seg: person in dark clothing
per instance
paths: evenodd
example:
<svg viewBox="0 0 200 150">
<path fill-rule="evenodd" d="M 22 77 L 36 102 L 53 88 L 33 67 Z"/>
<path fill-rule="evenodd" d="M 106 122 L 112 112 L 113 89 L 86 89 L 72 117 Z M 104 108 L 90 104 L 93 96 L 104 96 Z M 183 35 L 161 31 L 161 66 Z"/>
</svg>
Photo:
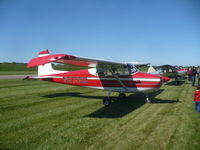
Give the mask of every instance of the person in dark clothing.
<svg viewBox="0 0 200 150">
<path fill-rule="evenodd" d="M 200 67 L 197 72 L 198 84 L 199 87 L 200 85 Z"/>
<path fill-rule="evenodd" d="M 197 89 L 194 93 L 195 109 L 198 113 L 199 111 L 200 113 L 200 86 L 197 86 Z"/>
<path fill-rule="evenodd" d="M 192 72 L 191 81 L 192 79 L 192 86 L 196 85 L 195 84 L 195 82 L 197 71 L 195 68 L 196 67 L 193 67 Z"/>
</svg>

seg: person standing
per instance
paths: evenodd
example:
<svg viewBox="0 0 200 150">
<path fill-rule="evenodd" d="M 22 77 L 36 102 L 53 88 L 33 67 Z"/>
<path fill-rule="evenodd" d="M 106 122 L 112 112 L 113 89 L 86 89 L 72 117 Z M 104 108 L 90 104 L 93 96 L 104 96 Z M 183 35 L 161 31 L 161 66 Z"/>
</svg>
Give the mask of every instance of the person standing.
<svg viewBox="0 0 200 150">
<path fill-rule="evenodd" d="M 199 87 L 200 85 L 200 67 L 197 72 L 198 84 Z"/>
<path fill-rule="evenodd" d="M 192 70 L 193 69 L 189 68 L 187 73 L 188 75 L 188 81 L 191 81 L 192 71 Z"/>
<path fill-rule="evenodd" d="M 198 113 L 199 111 L 200 113 L 200 86 L 197 86 L 197 89 L 194 93 L 195 109 Z"/>
<path fill-rule="evenodd" d="M 192 82 L 192 86 L 196 85 L 195 84 L 196 76 L 197 72 L 195 68 L 196 67 L 193 67 L 192 72 L 192 77 L 191 75 Z"/>
</svg>

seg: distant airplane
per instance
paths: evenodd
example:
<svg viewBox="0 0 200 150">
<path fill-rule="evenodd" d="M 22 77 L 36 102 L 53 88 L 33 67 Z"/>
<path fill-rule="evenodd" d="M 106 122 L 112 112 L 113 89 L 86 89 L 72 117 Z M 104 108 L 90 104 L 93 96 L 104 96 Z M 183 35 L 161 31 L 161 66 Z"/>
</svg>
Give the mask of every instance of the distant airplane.
<svg viewBox="0 0 200 150">
<path fill-rule="evenodd" d="M 166 73 L 170 73 L 174 75 L 183 76 L 181 75 L 186 75 L 187 71 L 188 70 L 182 67 L 169 65 L 162 65 L 160 66 L 156 66 L 157 69 L 153 68 L 155 67 L 150 66 L 147 72 L 147 73 L 154 74 L 160 74 L 158 75 L 162 74 L 161 75 Z"/>
<path fill-rule="evenodd" d="M 187 69 L 179 67 L 178 67 L 176 71 L 178 75 L 183 76 L 181 75 L 186 75 L 187 71 Z"/>
<path fill-rule="evenodd" d="M 133 92 L 134 93 L 138 92 L 142 92 L 146 94 L 146 100 L 148 104 L 150 101 L 148 97 L 148 93 L 153 91 L 161 87 L 162 83 L 171 79 L 167 77 L 163 77 L 146 73 L 139 72 L 139 71 L 136 67 L 147 65 L 149 64 L 144 63 L 138 63 L 134 62 L 130 63 L 123 63 L 111 61 L 96 59 L 87 58 L 81 57 L 65 54 L 60 54 L 50 55 L 48 49 L 39 53 L 39 57 L 32 59 L 28 64 L 28 68 L 38 66 L 38 76 L 33 78 L 65 84 L 73 85 L 106 90 L 108 91 L 108 97 L 103 100 L 103 104 L 107 106 L 111 104 L 111 100 L 110 98 L 111 92 L 119 92 L 119 97 L 124 98 L 126 97 L 125 93 Z M 89 69 L 80 70 L 72 71 L 66 71 L 54 70 L 52 67 L 52 62 L 69 64 L 73 65 L 89 67 Z"/>
<path fill-rule="evenodd" d="M 188 70 L 182 67 L 169 65 L 162 65 L 160 66 L 156 66 L 157 69 L 156 69 L 152 66 L 150 66 L 147 72 L 148 73 L 156 75 L 165 76 L 169 76 L 167 77 L 173 78 L 171 77 L 175 78 L 175 81 L 179 81 L 180 79 L 186 75 L 187 71 Z M 176 82 L 177 84 L 179 83 L 177 82 Z"/>
</svg>

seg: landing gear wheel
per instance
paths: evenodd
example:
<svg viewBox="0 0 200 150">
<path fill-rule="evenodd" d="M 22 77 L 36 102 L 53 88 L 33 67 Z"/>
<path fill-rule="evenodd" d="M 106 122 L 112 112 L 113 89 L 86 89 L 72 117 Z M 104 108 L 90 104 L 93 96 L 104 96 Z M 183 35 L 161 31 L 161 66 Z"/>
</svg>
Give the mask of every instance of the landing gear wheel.
<svg viewBox="0 0 200 150">
<path fill-rule="evenodd" d="M 103 100 L 103 104 L 104 106 L 108 106 L 111 105 L 111 99 L 107 98 Z"/>
<path fill-rule="evenodd" d="M 127 96 L 123 93 L 119 93 L 119 96 L 117 96 L 121 99 L 125 99 L 126 97 Z"/>
</svg>

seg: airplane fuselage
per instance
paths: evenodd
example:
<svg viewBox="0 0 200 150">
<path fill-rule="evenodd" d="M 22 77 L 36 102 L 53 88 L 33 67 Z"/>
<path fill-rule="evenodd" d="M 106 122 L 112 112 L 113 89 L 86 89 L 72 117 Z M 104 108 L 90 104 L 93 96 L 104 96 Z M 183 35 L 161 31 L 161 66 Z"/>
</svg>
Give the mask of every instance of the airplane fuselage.
<svg viewBox="0 0 200 150">
<path fill-rule="evenodd" d="M 82 86 L 92 88 L 101 89 L 110 91 L 121 92 L 149 92 L 156 89 L 160 88 L 162 84 L 163 80 L 163 78 L 159 76 L 140 72 L 137 72 L 130 75 L 118 75 L 118 79 L 112 75 L 105 76 L 96 74 L 96 68 L 91 68 L 93 69 L 89 69 L 74 71 L 48 75 L 48 76 L 52 76 L 51 80 L 44 78 L 41 80 L 45 80 L 59 83 L 72 85 L 77 86 Z M 56 78 L 53 77 L 56 76 Z"/>
<path fill-rule="evenodd" d="M 178 75 L 185 75 L 187 73 L 187 69 L 179 69 L 176 71 Z"/>
</svg>

